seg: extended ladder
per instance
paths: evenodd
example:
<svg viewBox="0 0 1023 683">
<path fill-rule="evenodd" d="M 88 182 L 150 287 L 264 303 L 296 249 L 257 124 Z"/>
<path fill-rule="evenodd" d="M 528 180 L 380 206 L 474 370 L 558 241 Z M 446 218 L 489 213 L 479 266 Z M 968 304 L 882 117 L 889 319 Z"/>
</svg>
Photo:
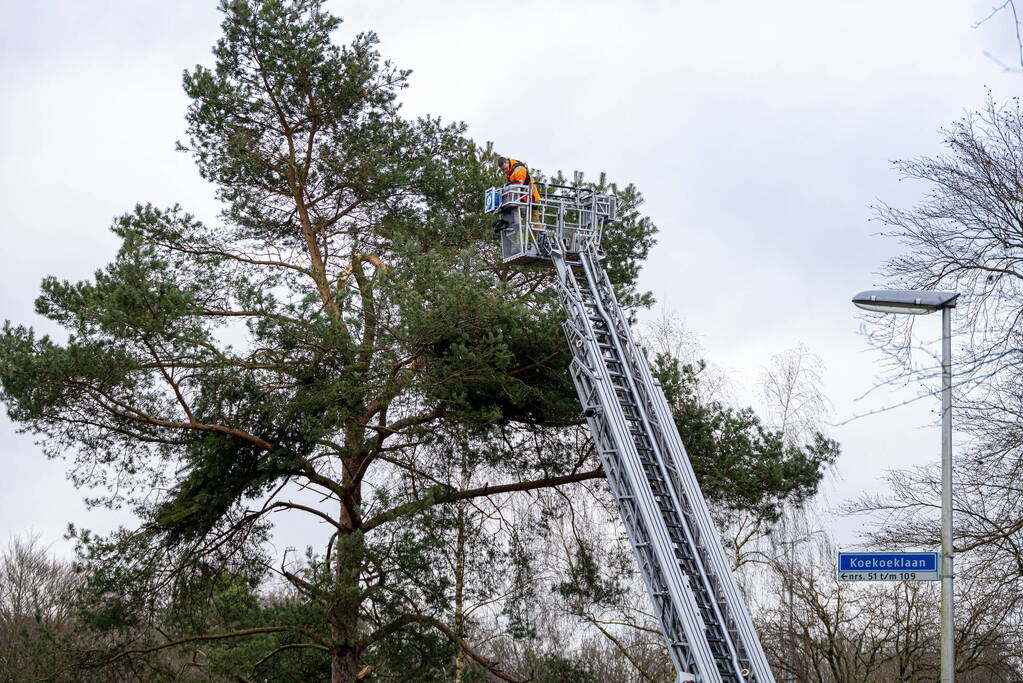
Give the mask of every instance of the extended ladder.
<svg viewBox="0 0 1023 683">
<path fill-rule="evenodd" d="M 588 424 L 678 676 L 678 683 L 773 683 L 773 677 L 742 596 L 727 563 L 718 535 L 673 421 L 671 410 L 635 340 L 601 263 L 600 240 L 604 221 L 616 219 L 615 197 L 576 187 L 541 185 L 541 201 L 533 202 L 521 185 L 488 189 L 485 210 L 503 216 L 502 243 L 505 263 L 553 265 L 567 317 L 564 327 L 573 355 L 570 371 Z"/>
</svg>

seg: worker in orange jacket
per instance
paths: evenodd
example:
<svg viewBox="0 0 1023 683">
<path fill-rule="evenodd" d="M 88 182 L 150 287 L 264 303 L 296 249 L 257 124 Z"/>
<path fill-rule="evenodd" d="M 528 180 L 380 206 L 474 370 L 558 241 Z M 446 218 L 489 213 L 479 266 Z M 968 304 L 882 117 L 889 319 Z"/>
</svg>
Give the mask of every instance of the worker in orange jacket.
<svg viewBox="0 0 1023 683">
<path fill-rule="evenodd" d="M 507 184 L 524 185 L 529 189 L 523 200 L 539 203 L 541 197 L 531 177 L 527 166 L 522 162 L 511 158 L 499 157 L 498 164 L 508 180 Z M 499 232 L 505 228 L 515 226 L 517 216 L 510 211 L 506 212 L 502 211 L 502 220 L 495 222 L 495 231 Z M 539 208 L 532 208 L 530 214 L 531 222 L 537 225 L 541 223 Z M 521 216 L 525 216 L 524 210 Z"/>
<path fill-rule="evenodd" d="M 523 162 L 513 159 L 503 157 L 499 157 L 498 164 L 508 180 L 508 184 L 516 184 L 528 186 L 534 202 L 540 202 L 540 195 L 533 182 L 527 167 Z"/>
</svg>

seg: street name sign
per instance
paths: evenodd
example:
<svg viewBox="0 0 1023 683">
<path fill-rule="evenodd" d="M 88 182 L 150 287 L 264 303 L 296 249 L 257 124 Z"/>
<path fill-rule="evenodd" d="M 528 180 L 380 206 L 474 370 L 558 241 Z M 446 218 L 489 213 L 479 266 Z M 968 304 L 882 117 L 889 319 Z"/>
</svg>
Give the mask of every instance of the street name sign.
<svg viewBox="0 0 1023 683">
<path fill-rule="evenodd" d="M 850 553 L 838 552 L 837 579 L 842 581 L 940 581 L 940 555 L 935 552 L 907 552 L 885 553 L 880 552 L 858 553 Z"/>
</svg>

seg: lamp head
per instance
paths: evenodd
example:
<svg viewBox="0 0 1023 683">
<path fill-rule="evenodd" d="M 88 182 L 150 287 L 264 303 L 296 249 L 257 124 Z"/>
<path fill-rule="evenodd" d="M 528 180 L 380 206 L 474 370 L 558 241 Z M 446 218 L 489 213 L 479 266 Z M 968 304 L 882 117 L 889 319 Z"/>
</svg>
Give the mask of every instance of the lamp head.
<svg viewBox="0 0 1023 683">
<path fill-rule="evenodd" d="M 920 290 L 871 290 L 859 293 L 852 298 L 852 302 L 858 307 L 865 310 L 876 312 L 904 314 L 927 314 L 941 309 L 955 307 L 959 292 Z"/>
</svg>

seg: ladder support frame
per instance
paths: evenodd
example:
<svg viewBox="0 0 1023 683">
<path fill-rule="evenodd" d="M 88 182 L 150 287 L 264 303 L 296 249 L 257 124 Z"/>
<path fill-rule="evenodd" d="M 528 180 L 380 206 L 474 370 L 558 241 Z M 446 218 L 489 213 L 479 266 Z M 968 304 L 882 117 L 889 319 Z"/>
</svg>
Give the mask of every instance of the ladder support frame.
<svg viewBox="0 0 1023 683">
<path fill-rule="evenodd" d="M 616 198 L 589 189 L 561 187 L 541 193 L 540 203 L 526 197 L 521 185 L 487 190 L 486 211 L 519 211 L 522 244 L 532 244 L 528 259 L 505 258 L 505 262 L 551 265 L 567 318 L 562 325 L 573 356 L 569 369 L 592 436 L 680 682 L 703 683 L 775 683 L 744 600 L 728 564 L 717 531 L 676 428 L 670 407 L 634 338 L 601 262 L 600 241 L 605 221 L 616 219 Z"/>
</svg>

